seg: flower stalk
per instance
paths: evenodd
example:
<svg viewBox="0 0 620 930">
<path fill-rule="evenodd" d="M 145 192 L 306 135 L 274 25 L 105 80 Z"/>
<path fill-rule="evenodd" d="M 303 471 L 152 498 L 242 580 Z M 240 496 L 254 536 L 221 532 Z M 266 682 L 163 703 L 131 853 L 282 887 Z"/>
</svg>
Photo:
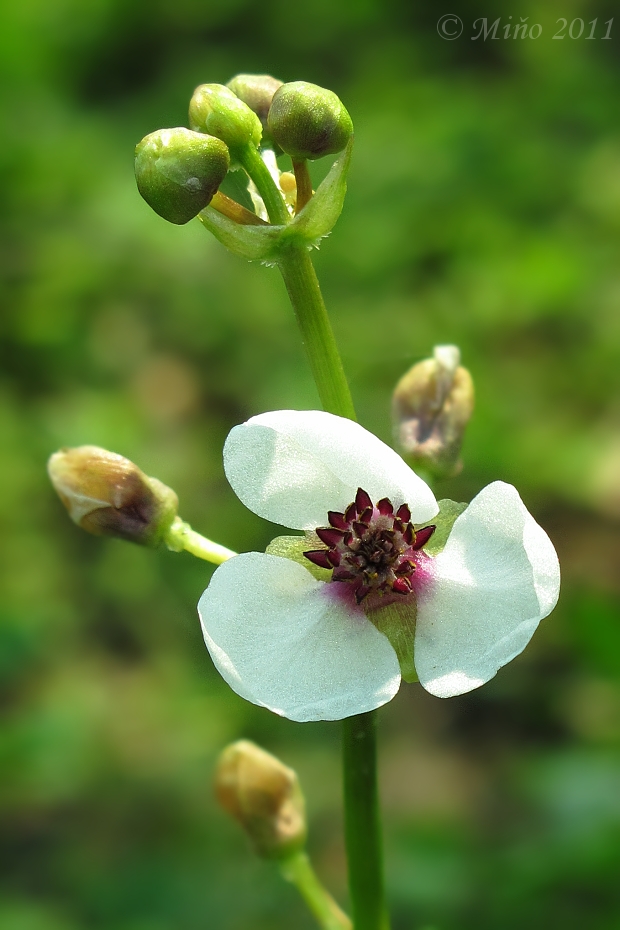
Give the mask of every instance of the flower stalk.
<svg viewBox="0 0 620 930">
<path fill-rule="evenodd" d="M 321 883 L 316 874 L 306 853 L 302 850 L 287 858 L 280 861 L 279 866 L 281 874 L 285 880 L 295 885 L 310 910 L 323 930 L 352 930 L 352 922 Z"/>
<path fill-rule="evenodd" d="M 296 181 L 297 195 L 295 210 L 296 214 L 300 212 L 310 200 L 312 196 L 312 184 L 306 159 L 293 159 L 293 168 Z"/>
<path fill-rule="evenodd" d="M 237 553 L 203 536 L 191 528 L 189 524 L 177 517 L 172 524 L 165 537 L 164 541 L 169 550 L 178 552 L 185 551 L 212 564 L 219 565 L 238 554 Z"/>
<path fill-rule="evenodd" d="M 211 207 L 234 222 L 243 225 L 250 225 L 265 226 L 269 224 L 254 213 L 220 191 L 217 191 L 213 197 L 210 204 Z"/>
<path fill-rule="evenodd" d="M 240 162 L 255 185 L 265 205 L 271 223 L 275 225 L 286 225 L 290 218 L 283 198 L 258 150 L 252 143 L 248 143 L 239 153 Z"/>
</svg>

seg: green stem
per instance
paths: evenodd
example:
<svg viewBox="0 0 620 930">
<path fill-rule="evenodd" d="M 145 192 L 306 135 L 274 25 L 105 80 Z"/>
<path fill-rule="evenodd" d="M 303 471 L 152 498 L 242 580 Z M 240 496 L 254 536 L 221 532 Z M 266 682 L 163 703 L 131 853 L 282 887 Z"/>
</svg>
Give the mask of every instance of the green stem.
<svg viewBox="0 0 620 930">
<path fill-rule="evenodd" d="M 177 517 L 172 524 L 166 536 L 164 541 L 170 550 L 179 552 L 186 551 L 197 557 L 216 565 L 219 565 L 236 555 L 237 553 L 221 545 L 210 540 L 193 530 L 189 525 Z"/>
<path fill-rule="evenodd" d="M 343 748 L 345 815 L 345 832 L 349 871 L 349 884 L 355 930 L 389 930 L 389 921 L 384 898 L 382 851 L 376 767 L 376 711 L 343 719 Z"/>
<path fill-rule="evenodd" d="M 338 905 L 321 883 L 313 869 L 306 852 L 300 851 L 285 859 L 280 862 L 280 871 L 285 879 L 296 886 L 312 913 L 323 930 L 352 930 L 351 921 Z"/>
<path fill-rule="evenodd" d="M 238 154 L 240 162 L 254 183 L 265 205 L 271 223 L 275 225 L 285 225 L 289 222 L 290 217 L 282 195 L 268 169 L 255 146 L 249 142 Z"/>
<path fill-rule="evenodd" d="M 302 338 L 323 408 L 329 412 L 354 420 L 356 416 L 351 395 L 311 258 L 305 246 L 291 244 L 280 258 L 278 263 L 301 331 Z"/>
<path fill-rule="evenodd" d="M 295 214 L 299 213 L 306 205 L 312 197 L 312 182 L 310 176 L 306 159 L 297 159 L 293 158 L 292 161 L 296 183 L 297 192 L 296 199 Z"/>
<path fill-rule="evenodd" d="M 389 930 L 389 921 L 384 898 L 382 853 L 376 768 L 376 712 L 371 712 L 344 719 L 343 724 L 343 745 L 345 832 L 349 874 L 349 884 L 355 930 Z M 310 256 L 304 246 L 292 246 L 278 262 L 301 330 L 303 340 L 323 407 L 326 411 L 355 420 L 355 411 L 339 354 Z"/>
</svg>

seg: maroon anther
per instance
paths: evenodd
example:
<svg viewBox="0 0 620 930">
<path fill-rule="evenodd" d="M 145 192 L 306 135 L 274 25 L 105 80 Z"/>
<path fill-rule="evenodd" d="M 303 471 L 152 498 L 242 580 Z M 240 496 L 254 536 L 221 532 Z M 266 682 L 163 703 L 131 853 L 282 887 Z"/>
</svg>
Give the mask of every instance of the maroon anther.
<svg viewBox="0 0 620 930">
<path fill-rule="evenodd" d="M 312 550 L 303 554 L 315 565 L 332 570 L 332 580 L 352 585 L 358 605 L 370 594 L 381 595 L 392 593 L 406 596 L 413 591 L 412 580 L 416 567 L 416 552 L 426 544 L 435 530 L 434 526 L 426 527 L 416 532 L 412 523 L 410 508 L 403 503 L 395 514 L 392 502 L 384 497 L 374 507 L 368 493 L 359 487 L 354 501 L 342 512 L 328 511 L 329 526 L 316 528 L 316 535 L 328 547 L 324 550 Z"/>
<path fill-rule="evenodd" d="M 313 550 L 311 551 L 307 551 L 303 553 L 306 558 L 314 564 L 321 568 L 330 569 L 334 567 L 330 561 L 328 552 L 325 550 Z"/>
<path fill-rule="evenodd" d="M 330 548 L 337 546 L 344 538 L 344 532 L 331 527 L 324 528 L 317 528 L 316 533 L 320 540 L 326 544 Z"/>
<path fill-rule="evenodd" d="M 380 514 L 384 516 L 391 516 L 393 513 L 393 506 L 391 502 L 388 498 L 383 498 L 378 502 L 376 506 Z"/>
<path fill-rule="evenodd" d="M 328 550 L 328 558 L 331 564 L 334 568 L 339 566 L 341 559 L 341 555 L 338 549 L 334 548 Z"/>
<path fill-rule="evenodd" d="M 362 513 L 366 509 L 370 508 L 372 512 L 373 506 L 372 501 L 368 493 L 361 488 L 358 488 L 355 500 L 356 505 L 358 513 Z"/>
<path fill-rule="evenodd" d="M 411 592 L 411 585 L 408 579 L 404 577 L 399 577 L 393 582 L 392 589 L 398 593 L 405 595 Z"/>
<path fill-rule="evenodd" d="M 433 534 L 436 528 L 434 524 L 415 531 L 415 541 L 412 547 L 414 550 L 418 550 L 425 545 Z"/>
<path fill-rule="evenodd" d="M 331 511 L 328 511 L 328 521 L 331 526 L 337 529 L 344 531 L 348 529 L 348 523 L 343 513 Z"/>
</svg>

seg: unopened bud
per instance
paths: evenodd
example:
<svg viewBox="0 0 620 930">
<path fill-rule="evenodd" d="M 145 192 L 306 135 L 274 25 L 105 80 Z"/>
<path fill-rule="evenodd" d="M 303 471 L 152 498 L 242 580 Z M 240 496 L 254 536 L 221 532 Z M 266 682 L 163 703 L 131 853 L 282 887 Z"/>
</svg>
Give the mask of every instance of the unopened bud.
<svg viewBox="0 0 620 930">
<path fill-rule="evenodd" d="M 210 202 L 226 175 L 231 163 L 226 145 L 218 138 L 179 127 L 159 130 L 148 135 L 137 145 L 135 152 L 135 171 L 138 190 L 147 203 L 162 217 L 172 223 L 182 225 L 197 216 Z"/>
<path fill-rule="evenodd" d="M 189 113 L 190 127 L 197 132 L 208 133 L 222 140 L 233 151 L 250 143 L 259 145 L 262 134 L 262 127 L 259 117 L 235 93 L 226 86 L 218 84 L 202 84 L 196 88 L 190 102 Z"/>
<path fill-rule="evenodd" d="M 299 81 L 282 85 L 274 95 L 268 117 L 268 128 L 271 136 L 284 152 L 296 159 L 316 159 L 328 154 L 336 154 L 344 149 L 353 133 L 353 124 L 347 111 L 335 93 L 310 83 Z"/>
<path fill-rule="evenodd" d="M 258 855 L 267 858 L 284 858 L 304 848 L 307 832 L 304 800 L 296 773 L 275 757 L 250 741 L 242 740 L 228 746 L 221 754 L 215 776 L 215 789 L 218 800 L 222 807 L 239 822 L 248 835 Z"/>
<path fill-rule="evenodd" d="M 257 115 L 261 122 L 264 134 L 267 127 L 267 119 L 269 111 L 275 92 L 282 86 L 283 82 L 269 75 L 238 74 L 227 83 L 227 87 Z"/>
<path fill-rule="evenodd" d="M 162 541 L 177 515 L 178 499 L 174 491 L 156 479 L 147 476 L 133 463 L 122 456 L 95 446 L 83 446 L 60 450 L 52 455 L 48 462 L 48 472 L 53 485 L 73 521 L 83 529 L 96 535 L 107 535 L 154 547 Z"/>
<path fill-rule="evenodd" d="M 393 395 L 393 419 L 397 442 L 412 463 L 430 471 L 440 477 L 452 477 L 460 472 L 462 465 L 459 457 L 465 430 L 473 411 L 474 401 L 474 388 L 470 373 L 460 365 L 460 352 L 456 346 L 435 346 L 433 357 L 414 365 L 398 382 Z"/>
</svg>

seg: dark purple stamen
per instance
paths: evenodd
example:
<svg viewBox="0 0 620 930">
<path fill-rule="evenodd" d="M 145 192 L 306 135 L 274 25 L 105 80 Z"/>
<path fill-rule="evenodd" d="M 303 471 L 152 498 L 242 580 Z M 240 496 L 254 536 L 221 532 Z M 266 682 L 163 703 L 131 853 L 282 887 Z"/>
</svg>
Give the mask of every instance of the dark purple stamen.
<svg viewBox="0 0 620 930">
<path fill-rule="evenodd" d="M 398 593 L 406 595 L 411 592 L 411 583 L 408 578 L 404 577 L 399 577 L 393 582 L 392 589 Z"/>
<path fill-rule="evenodd" d="M 433 534 L 436 528 L 435 524 L 421 529 L 415 532 L 415 540 L 412 546 L 413 550 L 418 550 L 424 546 L 429 540 Z"/>
<path fill-rule="evenodd" d="M 341 559 L 341 553 L 337 548 L 333 548 L 328 551 L 328 558 L 331 564 L 334 568 L 339 566 Z"/>
<path fill-rule="evenodd" d="M 367 492 L 359 488 L 354 502 L 349 505 L 344 512 L 328 511 L 329 526 L 316 528 L 316 534 L 328 549 L 313 550 L 303 553 L 314 565 L 332 570 L 332 580 L 350 584 L 358 604 L 371 594 L 383 595 L 391 592 L 401 595 L 409 595 L 413 589 L 412 580 L 416 567 L 416 553 L 427 543 L 435 530 L 435 526 L 429 526 L 416 531 L 411 521 L 411 511 L 407 504 L 402 504 L 394 514 L 394 504 L 387 498 L 383 498 L 374 506 Z"/>
<path fill-rule="evenodd" d="M 316 532 L 319 539 L 329 547 L 337 546 L 344 538 L 345 532 L 331 527 L 326 527 L 324 528 L 317 528 Z"/>
<path fill-rule="evenodd" d="M 386 516 L 391 516 L 393 513 L 393 506 L 391 502 L 388 498 L 382 498 L 377 504 L 377 508 L 380 514 Z"/>
<path fill-rule="evenodd" d="M 360 513 L 369 508 L 372 510 L 373 506 L 372 501 L 368 493 L 361 488 L 358 488 L 355 500 L 356 505 L 358 513 Z"/>
<path fill-rule="evenodd" d="M 329 524 L 333 527 L 344 531 L 348 528 L 348 524 L 343 513 L 331 511 L 328 511 L 328 520 Z"/>
<path fill-rule="evenodd" d="M 325 569 L 332 569 L 333 567 L 329 559 L 329 553 L 325 550 L 312 550 L 304 552 L 305 557 L 314 564 Z"/>
</svg>

